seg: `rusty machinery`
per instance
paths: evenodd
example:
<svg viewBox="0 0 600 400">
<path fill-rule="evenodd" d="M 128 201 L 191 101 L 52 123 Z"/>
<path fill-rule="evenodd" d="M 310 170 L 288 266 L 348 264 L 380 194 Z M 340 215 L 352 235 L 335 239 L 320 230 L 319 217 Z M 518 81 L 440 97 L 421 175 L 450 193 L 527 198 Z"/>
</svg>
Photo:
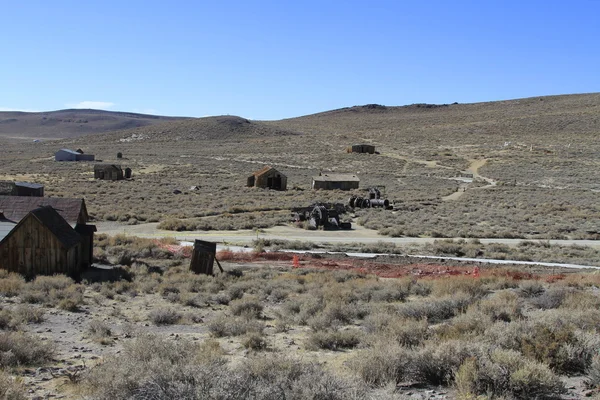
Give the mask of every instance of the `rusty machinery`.
<svg viewBox="0 0 600 400">
<path fill-rule="evenodd" d="M 368 189 L 368 197 L 365 198 L 354 195 L 349 198 L 348 203 L 349 207 L 354 208 L 380 208 L 391 209 L 389 200 L 382 198 L 381 192 L 378 187 L 373 187 Z"/>
<path fill-rule="evenodd" d="M 322 226 L 325 229 L 351 229 L 351 223 L 347 222 L 342 222 L 340 219 L 340 215 L 344 214 L 347 210 L 345 205 L 340 203 L 316 203 L 306 207 L 295 208 L 291 210 L 294 221 L 308 221 L 311 227 L 317 229 Z"/>
</svg>

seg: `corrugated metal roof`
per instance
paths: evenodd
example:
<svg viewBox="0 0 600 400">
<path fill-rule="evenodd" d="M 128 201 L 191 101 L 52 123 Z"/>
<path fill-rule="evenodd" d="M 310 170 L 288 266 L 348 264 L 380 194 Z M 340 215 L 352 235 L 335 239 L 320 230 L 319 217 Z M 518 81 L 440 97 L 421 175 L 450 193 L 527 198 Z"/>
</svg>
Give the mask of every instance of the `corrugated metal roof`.
<svg viewBox="0 0 600 400">
<path fill-rule="evenodd" d="M 356 175 L 350 174 L 323 174 L 318 176 L 314 176 L 313 179 L 314 181 L 333 182 L 359 182 L 360 180 Z"/>
<path fill-rule="evenodd" d="M 58 150 L 61 151 L 76 155 L 77 155 L 81 154 L 73 150 L 67 149 L 62 149 Z"/>
<path fill-rule="evenodd" d="M 82 208 L 87 219 L 87 212 L 85 209 L 85 203 L 83 199 L 42 197 L 16 196 L 0 196 L 0 211 L 3 211 L 5 218 L 17 222 L 24 218 L 29 212 L 37 208 L 45 206 L 51 206 L 70 224 L 76 224 L 80 215 Z"/>
<path fill-rule="evenodd" d="M 15 182 L 15 185 L 19 187 L 24 187 L 34 189 L 39 189 L 44 187 L 44 185 L 36 183 L 26 182 Z"/>
<path fill-rule="evenodd" d="M 17 224 L 16 222 L 5 219 L 0 219 L 0 240 L 1 242 L 16 225 Z"/>
</svg>

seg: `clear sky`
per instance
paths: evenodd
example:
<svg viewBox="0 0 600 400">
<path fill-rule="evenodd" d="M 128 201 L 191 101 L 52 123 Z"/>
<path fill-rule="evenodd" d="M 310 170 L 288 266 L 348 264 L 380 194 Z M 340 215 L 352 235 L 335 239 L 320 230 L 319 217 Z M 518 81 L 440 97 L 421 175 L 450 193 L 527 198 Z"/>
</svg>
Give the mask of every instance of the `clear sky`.
<svg viewBox="0 0 600 400">
<path fill-rule="evenodd" d="M 77 107 L 188 116 L 232 114 L 254 119 L 275 119 L 298 116 L 348 106 L 371 103 L 390 105 L 487 101 L 556 94 L 600 92 L 600 0 L 519 0 L 335 1 L 254 1 L 52 0 L 0 0 L 0 109 L 44 111 Z"/>
</svg>

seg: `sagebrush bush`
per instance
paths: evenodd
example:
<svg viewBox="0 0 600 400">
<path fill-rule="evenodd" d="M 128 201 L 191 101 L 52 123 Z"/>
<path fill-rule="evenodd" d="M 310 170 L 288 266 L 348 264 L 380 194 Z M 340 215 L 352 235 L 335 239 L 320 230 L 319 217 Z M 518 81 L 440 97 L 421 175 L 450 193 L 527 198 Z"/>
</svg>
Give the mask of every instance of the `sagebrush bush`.
<svg viewBox="0 0 600 400">
<path fill-rule="evenodd" d="M 154 310 L 149 313 L 149 319 L 156 325 L 169 325 L 178 323 L 181 320 L 182 316 L 179 312 L 174 309 L 166 308 Z"/>
<path fill-rule="evenodd" d="M 321 330 L 309 333 L 306 345 L 307 349 L 312 350 L 324 349 L 329 350 L 351 349 L 359 345 L 363 339 L 363 335 L 361 332 L 354 329 L 350 329 L 346 330 L 339 330 L 325 331 Z"/>
<path fill-rule="evenodd" d="M 43 365 L 51 359 L 55 352 L 54 348 L 51 343 L 41 341 L 34 337 L 24 333 L 4 332 L 0 332 L 0 366 L 5 367 L 9 367 L 21 365 L 28 366 L 36 366 Z"/>
</svg>

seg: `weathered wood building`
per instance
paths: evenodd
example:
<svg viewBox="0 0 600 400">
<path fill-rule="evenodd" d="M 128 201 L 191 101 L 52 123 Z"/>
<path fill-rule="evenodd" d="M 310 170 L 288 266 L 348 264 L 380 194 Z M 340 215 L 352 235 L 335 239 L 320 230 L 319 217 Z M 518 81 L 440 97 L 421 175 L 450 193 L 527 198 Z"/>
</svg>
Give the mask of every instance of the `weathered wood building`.
<svg viewBox="0 0 600 400">
<path fill-rule="evenodd" d="M 358 189 L 360 180 L 356 175 L 350 174 L 333 174 L 328 173 L 324 174 L 321 174 L 312 178 L 312 189 L 331 190 L 339 189 L 340 190 L 347 190 Z"/>
<path fill-rule="evenodd" d="M 75 276 L 80 273 L 82 266 L 82 251 L 84 238 L 74 230 L 54 208 L 48 206 L 38 208 L 31 211 L 18 223 L 8 233 L 0 242 L 0 267 L 9 271 L 19 273 L 27 277 L 33 277 L 37 275 L 49 275 L 60 273 Z"/>
<path fill-rule="evenodd" d="M 94 179 L 111 180 L 120 180 L 124 179 L 124 174 L 122 169 L 120 165 L 110 164 L 95 164 L 94 167 Z"/>
<path fill-rule="evenodd" d="M 25 182 L 0 181 L 0 195 L 7 196 L 26 196 L 43 197 L 44 193 L 44 185 L 39 184 L 35 183 Z"/>
<path fill-rule="evenodd" d="M 375 152 L 375 147 L 374 145 L 366 144 L 355 144 L 351 146 L 351 152 L 356 153 L 363 153 L 374 154 Z"/>
<path fill-rule="evenodd" d="M 80 152 L 68 149 L 61 149 L 55 153 L 55 161 L 95 161 L 95 155 L 80 153 Z"/>
<path fill-rule="evenodd" d="M 42 274 L 64 273 L 76 275 L 83 269 L 91 265 L 93 257 L 93 237 L 96 230 L 95 226 L 86 224 L 89 219 L 84 199 L 0 196 L 0 259 L 0 268 L 22 273 L 27 276 Z"/>
<path fill-rule="evenodd" d="M 283 174 L 278 171 L 274 168 L 270 166 L 266 166 L 263 168 L 255 172 L 247 178 L 247 187 L 254 187 L 267 188 L 277 190 L 287 190 L 287 177 Z"/>
</svg>

